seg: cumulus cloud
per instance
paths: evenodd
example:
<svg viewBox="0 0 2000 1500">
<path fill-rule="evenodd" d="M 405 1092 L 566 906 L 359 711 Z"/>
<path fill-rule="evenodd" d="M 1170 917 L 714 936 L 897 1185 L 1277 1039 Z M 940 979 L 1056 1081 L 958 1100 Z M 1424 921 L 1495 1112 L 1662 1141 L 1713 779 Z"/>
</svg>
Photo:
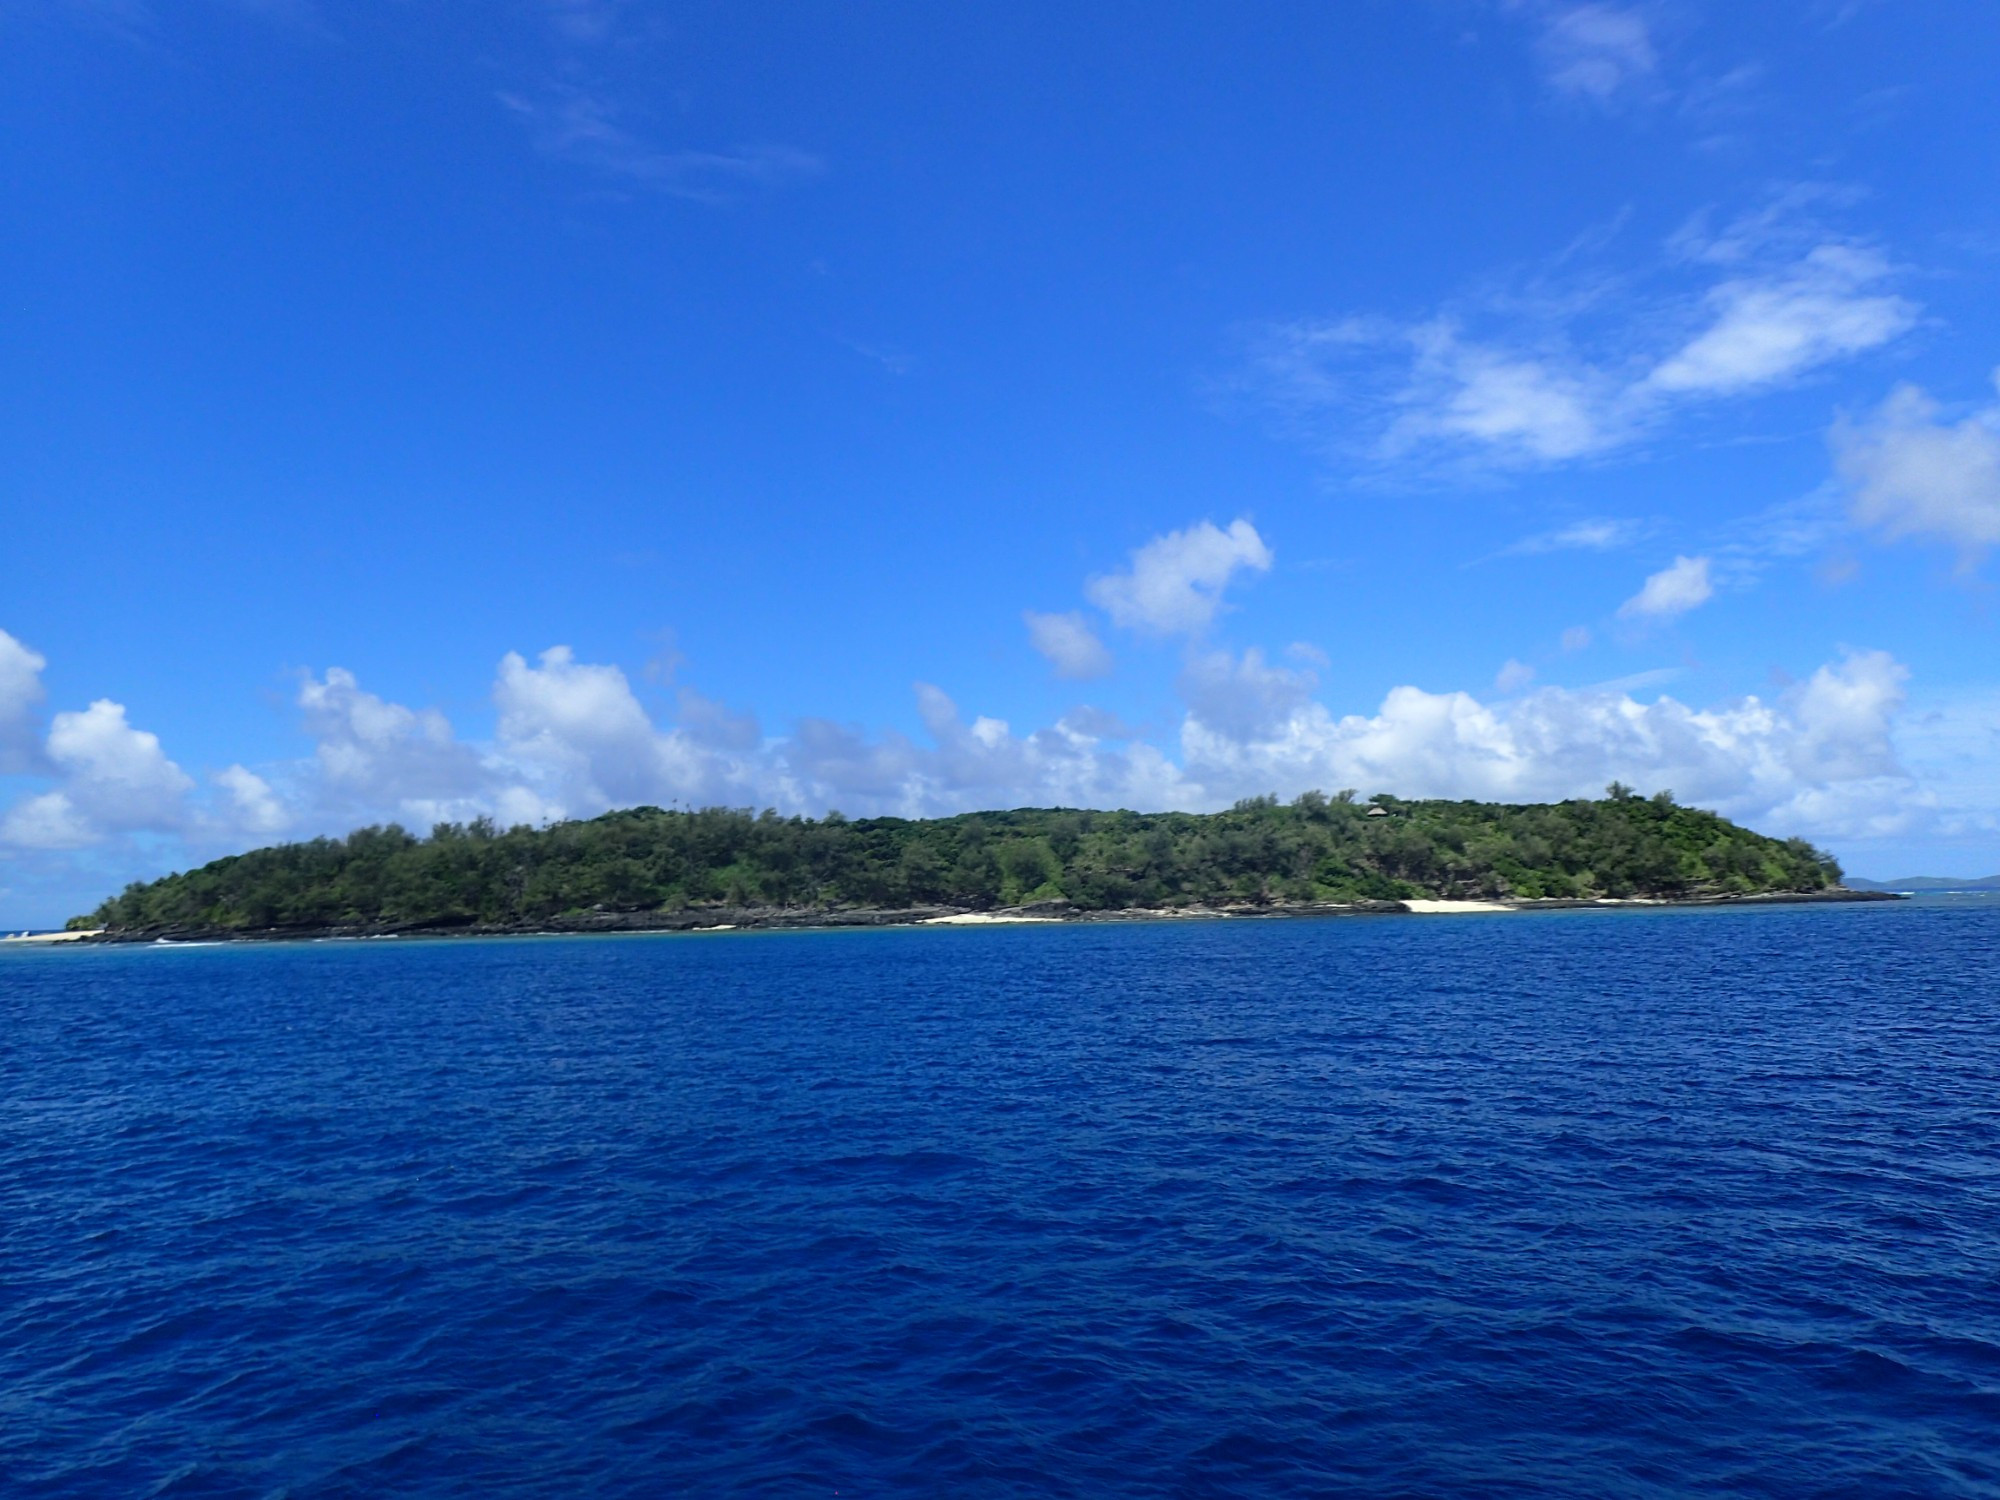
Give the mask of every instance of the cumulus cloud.
<svg viewBox="0 0 2000 1500">
<path fill-rule="evenodd" d="M 45 658 L 5 631 L 0 629 L 0 774 L 24 772 L 36 768 L 40 758 L 38 713 L 45 694 L 40 675 L 47 665 Z"/>
<path fill-rule="evenodd" d="M 497 753 L 506 766 L 549 790 L 551 811 L 598 810 L 606 806 L 673 799 L 719 800 L 741 790 L 742 777 L 726 747 L 730 733 L 697 735 L 682 729 L 658 729 L 617 666 L 578 663 L 570 648 L 558 646 L 542 652 L 535 667 L 515 652 L 503 657 L 493 696 L 499 715 Z M 706 700 L 699 700 L 705 730 L 717 727 Z"/>
<path fill-rule="evenodd" d="M 1182 805 L 1183 783 L 1178 769 L 1152 745 L 1108 746 L 1103 740 L 1130 732 L 1090 710 L 1072 714 L 1053 727 L 1017 736 L 1005 721 L 983 715 L 966 722 L 952 698 L 931 684 L 916 685 L 919 712 L 932 743 L 926 746 L 894 732 L 871 738 L 863 729 L 819 720 L 803 720 L 790 738 L 770 745 L 755 774 L 763 799 L 789 811 L 816 811 L 835 806 L 849 813 L 930 816 L 985 807 L 1032 805 L 1165 807 Z"/>
<path fill-rule="evenodd" d="M 0 845 L 10 845 L 21 848 L 49 850 L 78 848 L 96 841 L 100 837 L 64 792 L 50 791 L 25 798 L 11 807 L 0 821 Z"/>
<path fill-rule="evenodd" d="M 1665 696 L 1646 704 L 1625 693 L 1545 688 L 1501 708 L 1464 694 L 1395 687 L 1375 715 L 1336 718 L 1317 702 L 1302 706 L 1279 730 L 1246 742 L 1190 715 L 1182 736 L 1186 772 L 1213 793 L 1258 786 L 1276 790 L 1349 785 L 1390 790 L 1402 795 L 1537 801 L 1592 794 L 1613 778 L 1646 789 L 1671 788 L 1682 797 L 1767 826 L 1827 836 L 1878 831 L 1885 807 L 1909 817 L 1916 789 L 1890 748 L 1890 728 L 1903 700 L 1904 669 L 1884 652 L 1849 654 L 1772 703 L 1753 697 L 1702 711 Z"/>
<path fill-rule="evenodd" d="M 618 666 L 580 661 L 566 647 L 501 659 L 493 687 L 496 727 L 490 740 L 461 740 L 441 714 L 384 700 L 338 668 L 303 683 L 298 702 L 315 750 L 295 763 L 217 772 L 204 799 L 152 735 L 132 727 L 116 702 L 55 716 L 43 752 L 51 785 L 22 799 L 0 819 L 0 840 L 16 859 L 143 830 L 177 836 L 199 857 L 285 834 L 339 832 L 363 822 L 492 816 L 505 824 L 593 814 L 611 806 L 672 801 L 911 816 L 1019 805 L 1210 809 L 1250 794 L 1352 786 L 1407 795 L 1542 800 L 1593 794 L 1614 778 L 1650 791 L 1663 787 L 1764 828 L 1819 837 L 1872 836 L 1946 815 L 1898 759 L 1895 731 L 1908 673 L 1885 652 L 1850 653 L 1778 696 L 1697 708 L 1663 695 L 1645 702 L 1627 687 L 1534 689 L 1524 668 L 1503 673 L 1503 701 L 1399 685 L 1369 714 L 1336 715 L 1319 697 L 1311 668 L 1277 665 L 1255 648 L 1237 654 L 1195 646 L 1183 665 L 1179 731 L 1160 744 L 1089 708 L 1023 733 L 996 716 L 966 712 L 938 686 L 915 686 L 921 737 L 809 719 L 774 737 L 709 699 L 681 697 L 679 724 L 656 722 Z"/>
<path fill-rule="evenodd" d="M 55 714 L 43 751 L 59 786 L 18 803 L 0 823 L 0 840 L 27 847 L 62 848 L 92 843 L 112 833 L 180 828 L 186 820 L 185 796 L 194 786 L 190 778 L 165 755 L 157 736 L 129 725 L 123 705 L 101 698 L 84 710 Z"/>
<path fill-rule="evenodd" d="M 1530 685 L 1537 675 L 1534 666 L 1510 657 L 1496 673 L 1494 685 L 1501 694 L 1512 694 Z"/>
<path fill-rule="evenodd" d="M 1114 666 L 1111 654 L 1080 612 L 1052 613 L 1025 611 L 1023 616 L 1034 649 L 1050 663 L 1058 677 L 1068 680 L 1090 680 L 1108 675 Z"/>
<path fill-rule="evenodd" d="M 1924 796 L 1895 756 L 1891 730 L 1903 701 L 1905 670 L 1884 652 L 1851 653 L 1769 702 L 1753 697 L 1702 710 L 1663 695 L 1648 703 L 1619 688 L 1533 690 L 1502 704 L 1407 686 L 1390 690 L 1375 714 L 1338 717 L 1315 698 L 1312 674 L 1275 665 L 1255 651 L 1194 651 L 1180 678 L 1185 707 L 1174 756 L 1149 743 L 1109 743 L 1131 732 L 1087 711 L 1025 734 L 992 715 L 966 715 L 945 691 L 924 683 L 915 688 L 925 740 L 811 719 L 750 749 L 722 750 L 650 722 L 615 668 L 584 665 L 558 649 L 531 666 L 518 656 L 504 662 L 496 697 L 514 721 L 482 754 L 488 804 L 534 785 L 561 796 L 576 816 L 625 800 L 658 801 L 719 787 L 722 799 L 795 811 L 922 816 L 989 806 L 1047 805 L 1211 808 L 1253 793 L 1355 785 L 1410 795 L 1540 800 L 1594 794 L 1613 778 L 1650 790 L 1662 787 L 1762 825 L 1823 836 L 1865 833 L 1924 815 Z"/>
<path fill-rule="evenodd" d="M 1618 610 L 1620 617 L 1665 620 L 1677 617 L 1708 601 L 1714 594 L 1709 558 L 1678 556 L 1671 565 L 1649 576 L 1638 593 L 1623 603 Z"/>
<path fill-rule="evenodd" d="M 1290 669 L 1269 664 L 1260 649 L 1252 647 L 1238 657 L 1222 651 L 1192 653 L 1179 679 L 1180 693 L 1191 714 L 1218 730 L 1239 739 L 1258 738 L 1288 720 L 1308 700 L 1318 681 L 1310 670 Z"/>
<path fill-rule="evenodd" d="M 363 690 L 352 672 L 333 666 L 320 679 L 305 678 L 297 698 L 305 730 L 315 740 L 316 787 L 322 807 L 329 813 L 358 813 L 364 809 L 393 808 L 399 816 L 423 818 L 461 817 L 487 781 L 478 753 L 458 740 L 448 720 L 434 709 L 413 710 Z"/>
<path fill-rule="evenodd" d="M 2000 406 L 1990 407 L 1955 423 L 1942 419 L 1939 405 L 1917 387 L 1905 385 L 1893 392 L 1877 410 L 1858 420 L 1842 420 L 1831 434 L 1839 472 L 1852 490 L 1852 517 L 1863 525 L 1878 528 L 1892 538 L 1915 537 L 1944 541 L 1956 547 L 1968 564 L 2000 540 Z"/>
<path fill-rule="evenodd" d="M 193 786 L 191 779 L 165 755 L 157 735 L 130 726 L 123 705 L 101 698 L 82 711 L 56 714 L 45 746 L 49 758 L 65 780 L 65 791 L 75 805 L 100 826 L 111 829 L 172 828 L 182 820 L 181 800 Z"/>
<path fill-rule="evenodd" d="M 292 824 L 292 815 L 268 781 L 240 765 L 230 765 L 212 778 L 223 793 L 225 806 L 224 826 L 233 831 L 260 837 L 274 836 L 285 831 Z"/>
<path fill-rule="evenodd" d="M 1086 597 L 1120 626 L 1163 635 L 1195 635 L 1209 627 L 1221 609 L 1224 589 L 1240 571 L 1265 572 L 1273 565 L 1273 554 L 1248 520 L 1238 518 L 1225 531 L 1208 521 L 1155 538 L 1134 552 L 1127 570 L 1094 578 L 1086 583 Z"/>
</svg>

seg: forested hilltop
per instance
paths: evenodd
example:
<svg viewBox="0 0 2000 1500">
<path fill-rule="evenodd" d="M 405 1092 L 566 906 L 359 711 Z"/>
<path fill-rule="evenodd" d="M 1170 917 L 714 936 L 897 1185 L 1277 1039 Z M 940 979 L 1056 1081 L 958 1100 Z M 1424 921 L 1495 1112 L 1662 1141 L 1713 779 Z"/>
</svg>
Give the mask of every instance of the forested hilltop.
<svg viewBox="0 0 2000 1500">
<path fill-rule="evenodd" d="M 972 911 L 1060 902 L 1084 911 L 1163 907 L 1345 903 L 1421 896 L 1511 898 L 1667 897 L 1818 891 L 1840 882 L 1836 863 L 1804 841 L 1767 838 L 1662 794 L 1646 799 L 1614 784 L 1607 799 L 1523 806 L 1308 793 L 1288 804 L 1261 797 L 1211 815 L 1030 808 L 927 820 L 784 817 L 723 808 L 681 813 L 647 806 L 542 828 L 440 824 L 422 839 L 395 825 L 263 849 L 128 889 L 73 925 L 121 932 L 496 928 L 569 924 L 603 914 L 775 909 L 828 912 L 946 907 Z"/>
</svg>

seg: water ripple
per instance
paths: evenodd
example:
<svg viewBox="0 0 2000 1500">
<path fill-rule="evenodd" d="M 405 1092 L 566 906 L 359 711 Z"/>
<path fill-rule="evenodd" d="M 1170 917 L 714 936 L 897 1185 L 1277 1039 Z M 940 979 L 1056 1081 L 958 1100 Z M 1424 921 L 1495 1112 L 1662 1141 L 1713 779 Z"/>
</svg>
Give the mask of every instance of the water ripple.
<svg viewBox="0 0 2000 1500">
<path fill-rule="evenodd" d="M 0 1490 L 11 1496 L 1135 1495 L 2000 1496 L 2000 906 L 1565 914 L 1519 919 L 1081 927 L 0 954 Z"/>
</svg>

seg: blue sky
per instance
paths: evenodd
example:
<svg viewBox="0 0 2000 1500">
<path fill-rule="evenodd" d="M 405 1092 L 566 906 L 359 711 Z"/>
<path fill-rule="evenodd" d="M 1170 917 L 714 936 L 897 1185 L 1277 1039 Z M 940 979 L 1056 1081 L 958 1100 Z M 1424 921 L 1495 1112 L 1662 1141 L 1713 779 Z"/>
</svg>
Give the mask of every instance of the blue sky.
<svg viewBox="0 0 2000 1500">
<path fill-rule="evenodd" d="M 549 819 L 637 801 L 916 813 L 1024 803 L 1205 807 L 1313 786 L 1532 800 L 1591 792 L 1615 776 L 1828 845 L 1862 875 L 2000 870 L 2000 678 L 1991 551 L 2000 540 L 1999 27 L 1986 0 L 1721 5 L 1465 0 L 1213 7 L 641 4 L 74 0 L 5 12 L 0 152 L 10 210 L 0 228 L 0 924 L 58 921 L 123 883 L 234 849 L 382 820 Z"/>
</svg>

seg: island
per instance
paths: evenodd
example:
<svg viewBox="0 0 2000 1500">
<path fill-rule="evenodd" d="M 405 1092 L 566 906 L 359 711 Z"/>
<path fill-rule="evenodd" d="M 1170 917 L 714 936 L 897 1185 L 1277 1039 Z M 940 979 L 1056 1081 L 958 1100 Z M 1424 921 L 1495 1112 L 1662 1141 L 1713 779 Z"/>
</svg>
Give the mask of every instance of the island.
<svg viewBox="0 0 2000 1500">
<path fill-rule="evenodd" d="M 1842 886 L 1839 864 L 1806 841 L 1762 836 L 1717 814 L 1613 784 L 1604 798 L 1521 805 L 1308 792 L 1289 802 L 1258 796 L 1211 814 L 1028 808 L 923 819 L 782 816 L 774 811 L 634 807 L 583 820 L 501 830 L 488 820 L 438 824 L 423 838 L 395 824 L 259 849 L 129 888 L 69 925 L 94 941 L 665 930 L 1194 915 L 1292 915 L 1473 909 L 1625 901 L 1705 902 L 1870 899 Z"/>
</svg>

